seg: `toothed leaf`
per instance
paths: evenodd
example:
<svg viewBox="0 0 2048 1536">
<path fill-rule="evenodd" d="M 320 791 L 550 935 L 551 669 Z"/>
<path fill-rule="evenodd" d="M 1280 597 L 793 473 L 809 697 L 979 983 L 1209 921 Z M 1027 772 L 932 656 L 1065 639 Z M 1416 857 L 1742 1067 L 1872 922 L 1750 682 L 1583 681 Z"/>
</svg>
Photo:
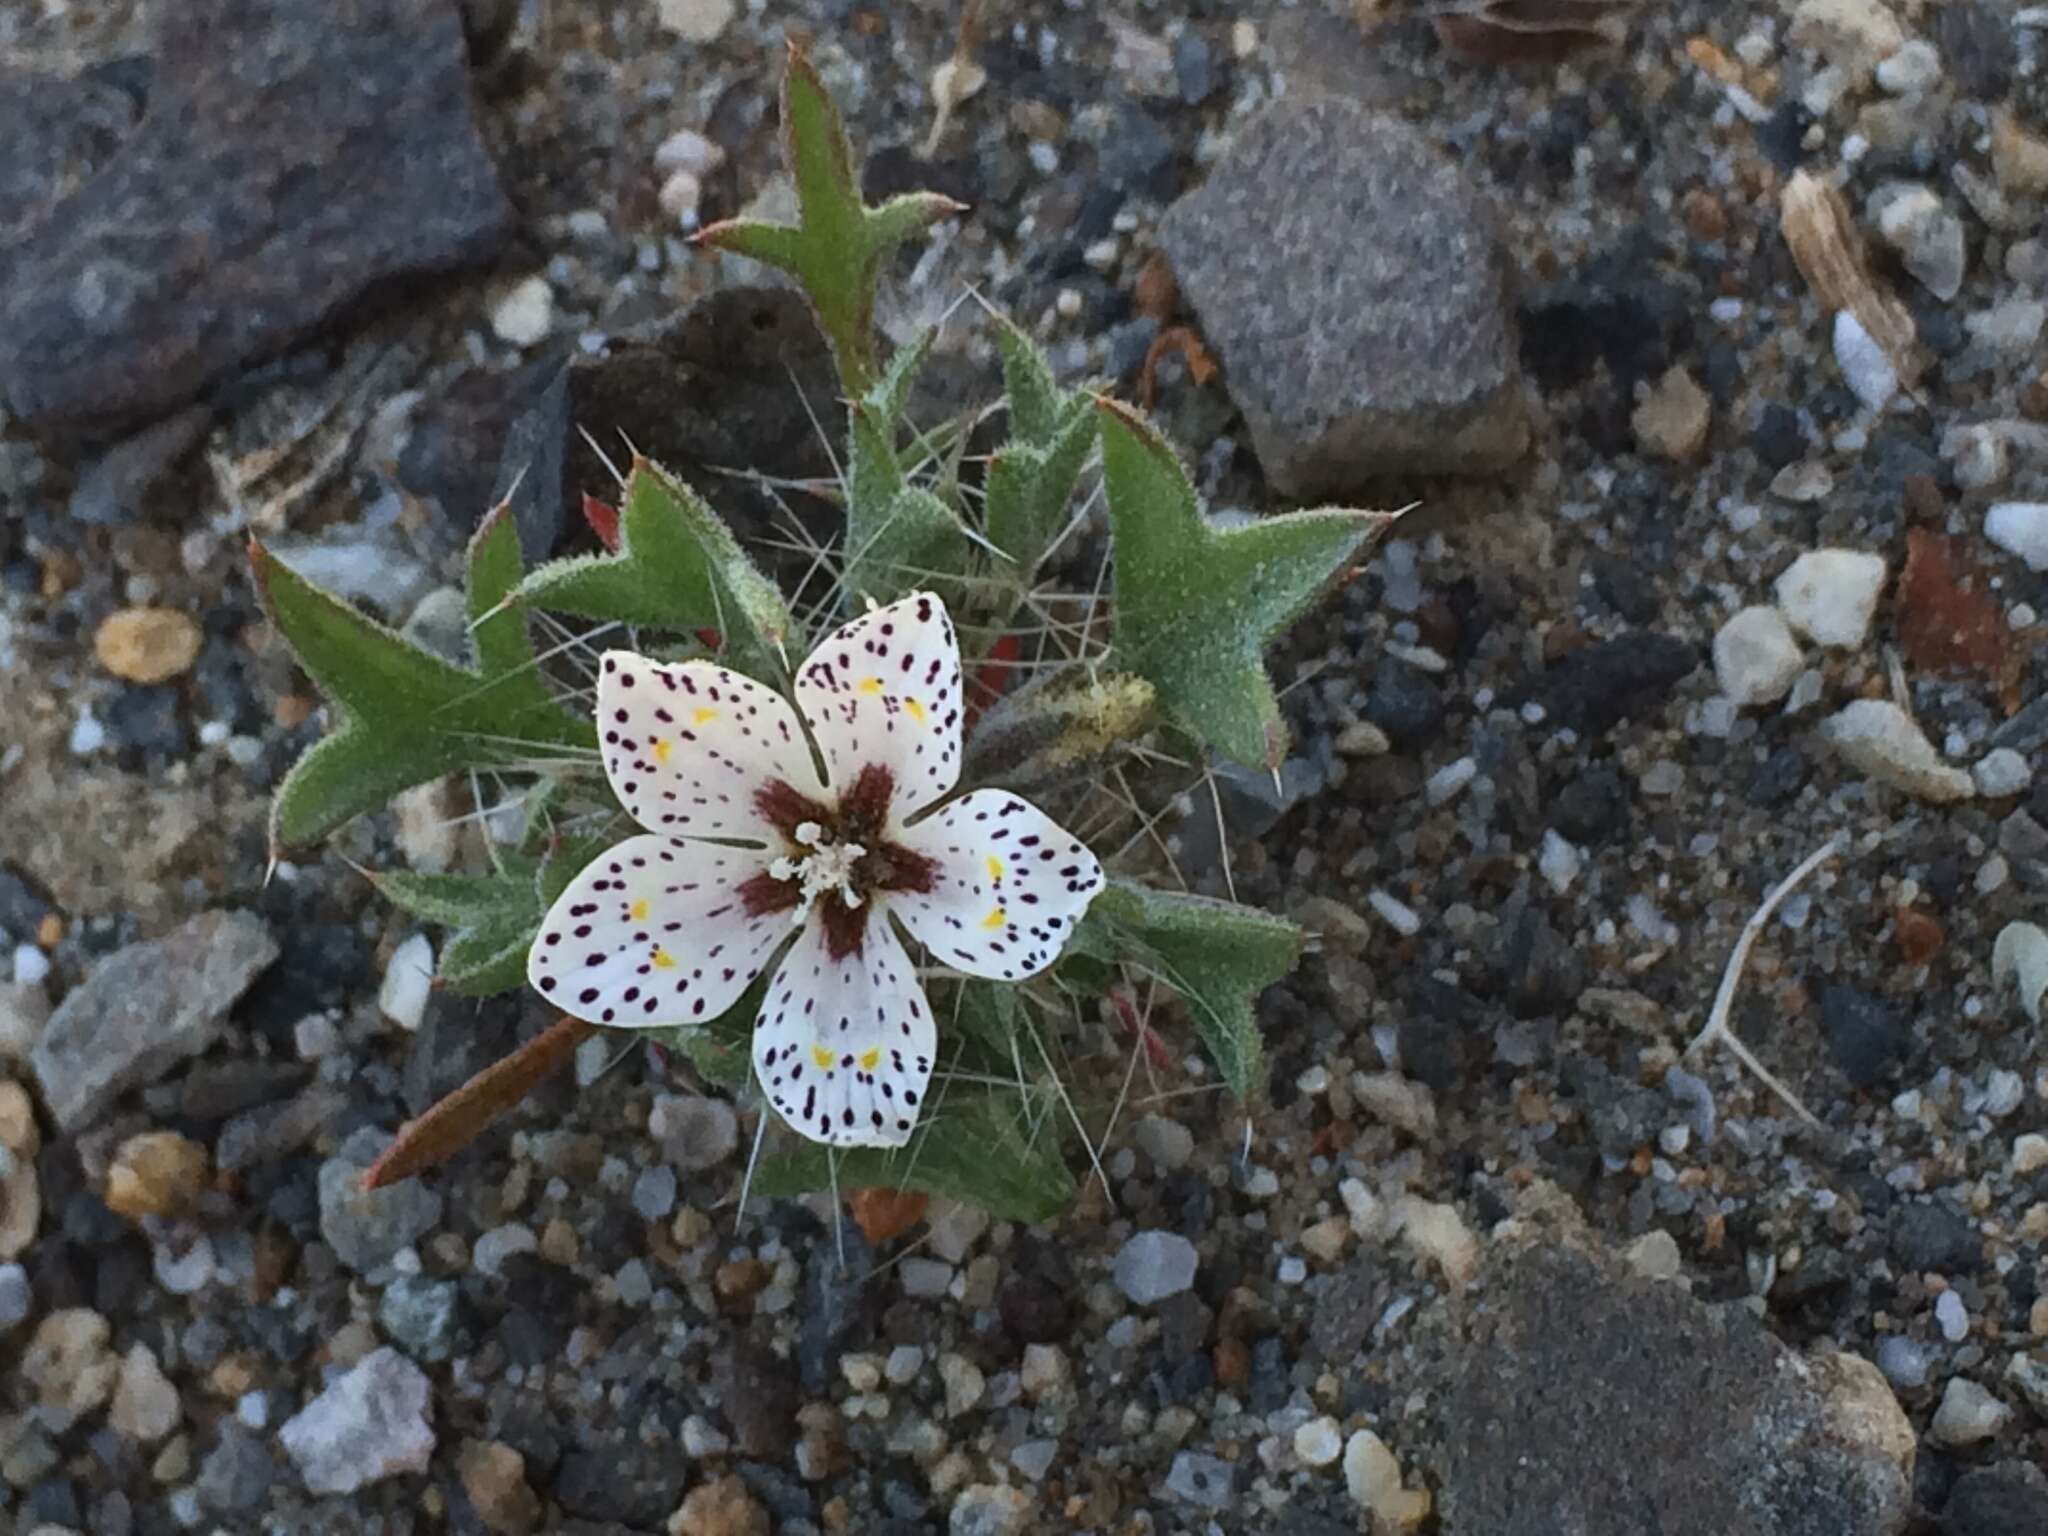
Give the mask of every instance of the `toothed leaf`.
<svg viewBox="0 0 2048 1536">
<path fill-rule="evenodd" d="M 722 639 L 721 659 L 753 677 L 771 680 L 786 671 L 784 657 L 801 650 L 802 638 L 778 588 L 753 564 L 716 513 L 688 487 L 648 460 L 637 460 L 629 476 L 620 511 L 618 552 L 552 562 L 533 571 L 519 588 L 520 598 L 555 612 L 683 633 L 714 629 Z"/>
<path fill-rule="evenodd" d="M 958 1087 L 934 1100 L 922 1124 L 904 1147 L 891 1150 L 864 1148 L 837 1151 L 811 1142 L 764 1159 L 752 1182 L 755 1193 L 794 1195 L 834 1188 L 882 1187 L 941 1196 L 985 1209 L 999 1219 L 1032 1222 L 1048 1221 L 1065 1210 L 1075 1194 L 1075 1182 L 1063 1159 L 1054 1123 L 1050 1118 L 1035 1126 L 1025 1123 L 1020 1096 Z"/>
<path fill-rule="evenodd" d="M 521 568 L 516 528 L 503 505 L 488 515 L 469 547 L 468 604 L 478 665 L 474 670 L 447 662 L 300 577 L 257 544 L 251 546 L 252 573 L 265 610 L 339 717 L 330 732 L 294 765 L 272 804 L 271 839 L 274 850 L 310 844 L 359 815 L 379 808 L 403 790 L 467 768 L 502 767 L 596 745 L 592 727 L 555 703 L 537 669 L 523 611 L 504 600 L 519 581 Z"/>
<path fill-rule="evenodd" d="M 952 603 L 957 585 L 948 574 L 956 568 L 964 535 L 955 512 L 931 492 L 921 487 L 908 487 L 898 492 L 872 519 L 863 518 L 858 526 L 849 518 L 844 580 L 847 592 L 856 603 L 869 599 L 884 604 L 917 589 L 933 590 Z"/>
<path fill-rule="evenodd" d="M 482 996 L 512 990 L 525 985 L 527 954 L 545 911 L 536 884 L 536 867 L 526 859 L 513 859 L 503 872 L 478 876 L 422 874 L 397 870 L 369 876 L 379 892 L 405 911 L 451 930 L 438 958 L 437 981 L 451 991 L 467 996 Z"/>
<path fill-rule="evenodd" d="M 791 46 L 781 100 L 784 157 L 795 184 L 800 220 L 794 227 L 752 220 L 727 221 L 707 228 L 696 237 L 704 244 L 750 256 L 790 273 L 803 288 L 834 351 L 849 398 L 860 398 L 876 375 L 873 312 L 883 262 L 895 248 L 961 208 L 950 199 L 934 194 L 905 194 L 873 208 L 861 200 L 852 149 L 841 118 L 807 56 Z"/>
<path fill-rule="evenodd" d="M 1170 893 L 1123 881 L 1113 881 L 1091 906 L 1071 944 L 1080 957 L 1119 961 L 1169 987 L 1182 998 L 1205 1051 L 1225 1083 L 1241 1099 L 1251 1099 L 1264 1085 L 1263 1051 L 1253 1006 L 1260 992 L 1292 971 L 1304 943 L 1303 931 L 1295 925 L 1262 910 L 1193 895 Z"/>
<path fill-rule="evenodd" d="M 1194 489 L 1169 446 L 1149 423 L 1128 408 L 1104 401 L 1101 411 L 1104 480 L 1115 550 L 1115 656 L 1156 685 L 1162 708 L 1218 751 L 1244 764 L 1276 768 L 1286 755 L 1286 730 L 1263 659 L 1265 645 L 1335 578 L 1389 519 L 1382 514 L 1330 509 L 1271 516 L 1232 530 L 1212 528 L 1200 516 Z"/>
</svg>

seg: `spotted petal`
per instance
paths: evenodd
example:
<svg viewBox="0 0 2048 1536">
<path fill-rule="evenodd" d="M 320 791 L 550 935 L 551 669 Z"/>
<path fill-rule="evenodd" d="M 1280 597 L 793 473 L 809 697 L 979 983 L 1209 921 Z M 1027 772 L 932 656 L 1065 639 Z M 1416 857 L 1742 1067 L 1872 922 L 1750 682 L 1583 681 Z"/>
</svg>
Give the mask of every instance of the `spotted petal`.
<svg viewBox="0 0 2048 1536">
<path fill-rule="evenodd" d="M 899 816 L 935 802 L 952 789 L 958 778 L 962 737 L 962 683 L 957 638 L 943 601 L 929 593 L 915 593 L 848 623 L 821 643 L 797 672 L 796 701 L 821 748 L 831 784 L 843 793 L 871 766 L 889 770 Z"/>
<path fill-rule="evenodd" d="M 976 790 L 900 835 L 903 845 L 935 862 L 937 873 L 930 892 L 892 892 L 887 899 L 915 938 L 947 965 L 977 977 L 1014 982 L 1036 974 L 1057 958 L 1072 927 L 1105 883 L 1099 861 L 1086 847 L 1028 802 L 1005 790 Z"/>
<path fill-rule="evenodd" d="M 738 888 L 751 878 L 765 878 L 768 852 L 646 835 L 629 839 L 593 861 L 572 880 L 547 915 L 528 957 L 529 983 L 553 1004 L 588 1022 L 621 1027 L 654 1027 L 710 1021 L 730 1008 L 764 969 L 776 946 L 793 932 L 788 908 L 749 916 Z"/>
<path fill-rule="evenodd" d="M 929 1007 L 905 950 L 885 917 L 872 913 L 857 951 L 835 960 L 824 923 L 811 921 L 778 969 L 756 1026 L 753 1047 L 757 1075 L 772 1104 L 791 1126 L 810 1139 L 838 1146 L 901 1146 L 911 1134 L 927 1091 L 935 1052 L 935 1029 Z"/>
<path fill-rule="evenodd" d="M 726 668 L 702 661 L 663 665 L 626 651 L 609 651 L 603 656 L 598 688 L 598 723 L 607 778 L 628 812 L 647 830 L 681 836 L 753 839 L 781 847 L 777 824 L 758 803 L 762 791 L 777 781 L 814 800 L 822 790 L 794 709 L 781 695 Z"/>
</svg>

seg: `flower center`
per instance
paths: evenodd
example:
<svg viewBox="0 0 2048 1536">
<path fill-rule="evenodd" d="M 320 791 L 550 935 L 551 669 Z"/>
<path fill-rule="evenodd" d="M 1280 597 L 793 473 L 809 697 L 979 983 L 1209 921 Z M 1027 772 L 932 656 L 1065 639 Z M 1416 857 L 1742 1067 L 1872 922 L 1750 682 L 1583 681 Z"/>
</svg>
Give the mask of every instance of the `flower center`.
<svg viewBox="0 0 2048 1536">
<path fill-rule="evenodd" d="M 846 908 L 858 908 L 866 898 L 857 879 L 858 867 L 869 851 L 860 843 L 834 841 L 819 822 L 807 819 L 794 829 L 793 840 L 799 846 L 813 850 L 805 855 L 779 857 L 770 864 L 769 875 L 778 882 L 798 882 L 801 894 L 792 915 L 793 922 L 801 925 L 820 896 L 836 892 Z"/>
</svg>

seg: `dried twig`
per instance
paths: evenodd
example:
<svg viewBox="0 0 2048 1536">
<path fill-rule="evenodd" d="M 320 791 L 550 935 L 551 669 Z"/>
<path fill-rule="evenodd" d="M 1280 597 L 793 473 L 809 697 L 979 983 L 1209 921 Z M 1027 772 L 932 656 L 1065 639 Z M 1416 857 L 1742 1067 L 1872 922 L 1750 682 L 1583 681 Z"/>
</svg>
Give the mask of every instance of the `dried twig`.
<svg viewBox="0 0 2048 1536">
<path fill-rule="evenodd" d="M 1717 1039 L 1751 1072 L 1813 1128 L 1820 1129 L 1821 1124 L 1792 1091 L 1767 1070 L 1727 1026 L 1733 1002 L 1750 951 L 1776 909 L 1812 872 L 1839 852 L 1843 843 L 1839 833 L 1808 857 L 1770 893 L 1746 923 L 1731 954 L 1706 1024 L 1684 1052 L 1689 1057 Z"/>
<path fill-rule="evenodd" d="M 462 1149 L 568 1059 L 597 1026 L 565 1015 L 549 1028 L 476 1075 L 401 1128 L 399 1135 L 363 1175 L 363 1188 L 373 1190 L 403 1180 L 440 1163 Z"/>
<path fill-rule="evenodd" d="M 1824 306 L 1831 311 L 1848 311 L 1884 354 L 1902 386 L 1910 388 L 1921 370 L 1913 318 L 1902 302 L 1874 280 L 1848 208 L 1839 190 L 1803 169 L 1789 179 L 1780 197 L 1781 228 L 1798 268 Z"/>
</svg>

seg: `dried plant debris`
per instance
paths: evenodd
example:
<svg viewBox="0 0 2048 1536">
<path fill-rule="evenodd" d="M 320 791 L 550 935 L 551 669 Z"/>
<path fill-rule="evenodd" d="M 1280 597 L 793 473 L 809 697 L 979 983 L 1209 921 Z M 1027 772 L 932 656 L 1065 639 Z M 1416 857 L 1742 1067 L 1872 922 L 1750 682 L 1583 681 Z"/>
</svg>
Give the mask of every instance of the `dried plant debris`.
<svg viewBox="0 0 2048 1536">
<path fill-rule="evenodd" d="M 1429 17 L 1441 44 L 1464 62 L 1489 65 L 1549 65 L 1594 50 L 1618 47 L 1624 42 L 1639 0 L 1445 0 L 1408 8 L 1410 13 Z M 1370 30 L 1396 8 L 1374 0 L 1360 0 L 1357 9 L 1361 23 Z"/>
<path fill-rule="evenodd" d="M 1847 313 L 1883 354 L 1901 386 L 1910 387 L 1921 371 L 1914 319 L 1898 298 L 1875 282 L 1846 202 L 1831 184 L 1803 170 L 1791 176 L 1780 199 L 1781 227 L 1797 266 L 1816 296 L 1830 312 Z"/>
</svg>

